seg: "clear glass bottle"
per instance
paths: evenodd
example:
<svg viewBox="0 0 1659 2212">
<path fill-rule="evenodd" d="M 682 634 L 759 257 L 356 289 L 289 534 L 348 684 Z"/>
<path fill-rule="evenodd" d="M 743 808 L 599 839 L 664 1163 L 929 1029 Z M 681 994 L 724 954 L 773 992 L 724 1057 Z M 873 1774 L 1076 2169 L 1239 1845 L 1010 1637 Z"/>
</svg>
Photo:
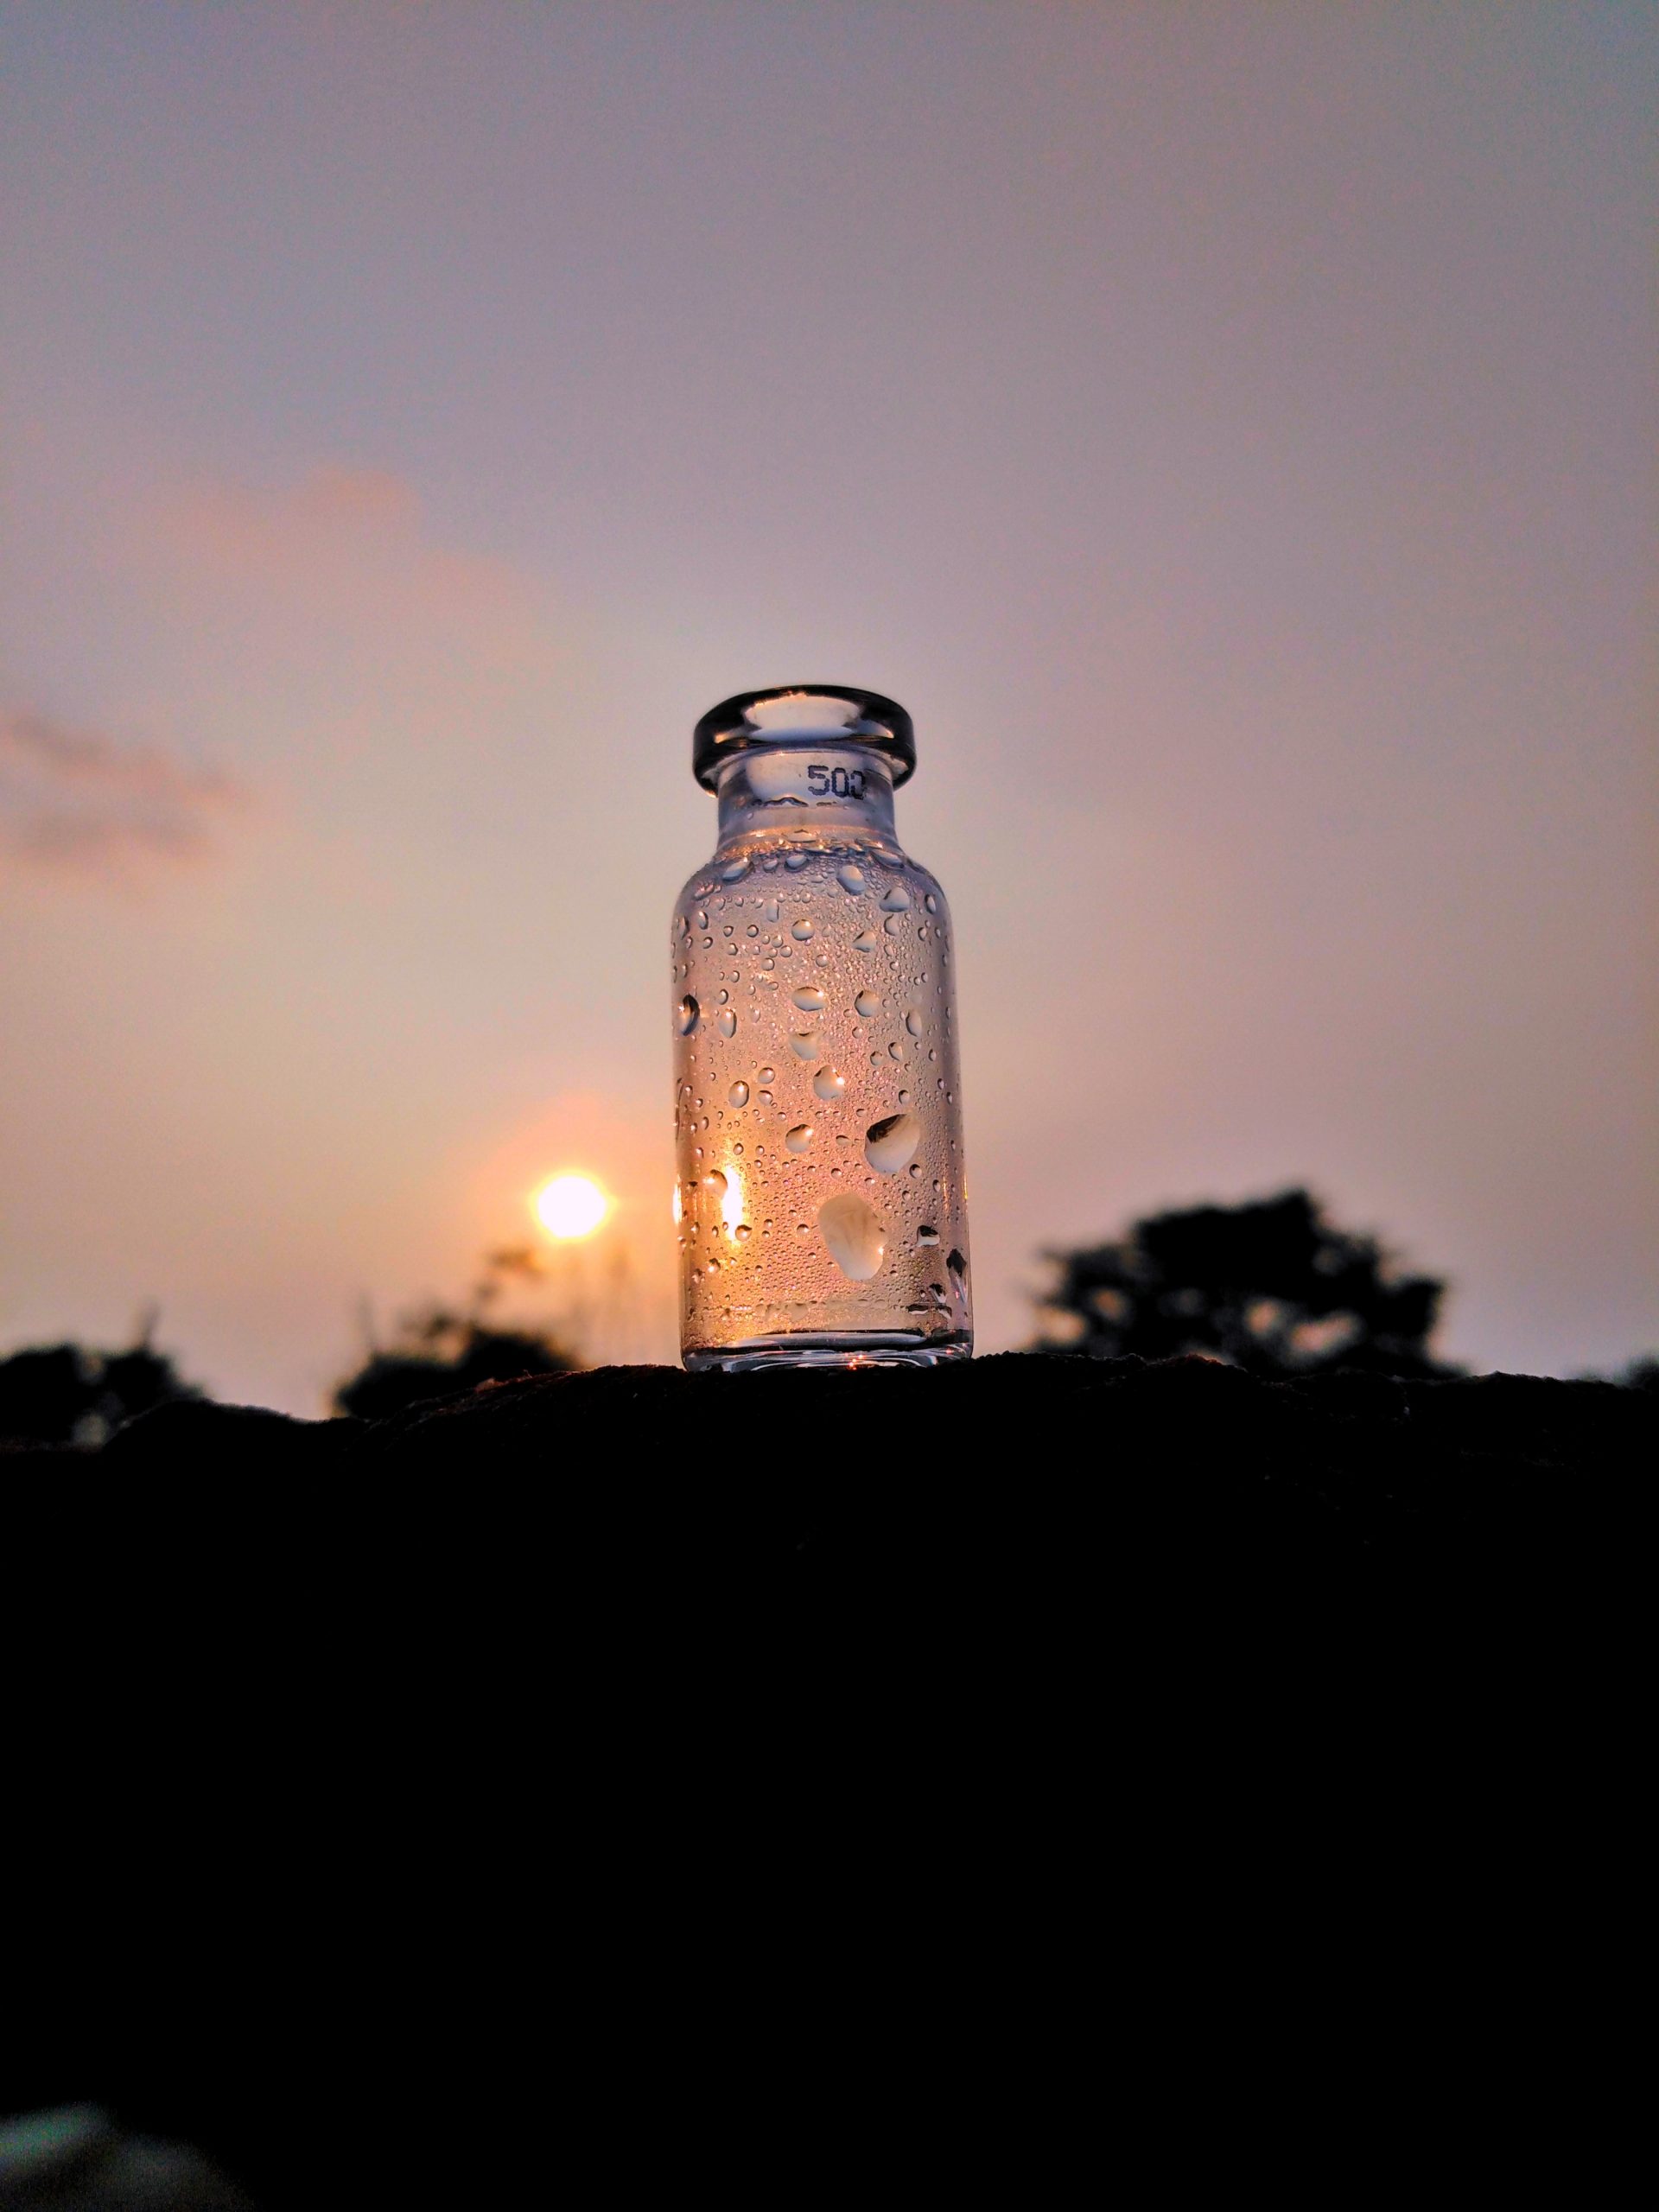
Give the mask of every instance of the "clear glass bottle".
<svg viewBox="0 0 1659 2212">
<path fill-rule="evenodd" d="M 970 1353 L 972 1332 L 949 913 L 938 883 L 898 845 L 892 794 L 915 766 L 911 718 L 894 701 L 837 684 L 742 693 L 705 715 L 694 733 L 694 773 L 720 799 L 718 849 L 682 891 L 671 931 L 683 1358 L 688 1369 L 932 1363 Z"/>
</svg>

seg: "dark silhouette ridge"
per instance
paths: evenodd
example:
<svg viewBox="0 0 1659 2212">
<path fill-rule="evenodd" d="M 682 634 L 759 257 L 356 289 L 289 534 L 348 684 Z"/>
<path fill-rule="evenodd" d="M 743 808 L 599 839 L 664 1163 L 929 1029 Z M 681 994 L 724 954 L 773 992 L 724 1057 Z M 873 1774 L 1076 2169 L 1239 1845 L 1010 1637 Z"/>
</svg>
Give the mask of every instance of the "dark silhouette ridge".
<svg viewBox="0 0 1659 2212">
<path fill-rule="evenodd" d="M 796 2080 L 817 2033 L 862 2069 L 887 2032 L 885 1993 L 938 1923 L 925 1973 L 942 2005 L 957 1977 L 991 2003 L 1000 1929 L 1075 1977 L 1107 1933 L 1114 1984 L 1138 2037 L 1174 1988 L 1199 2002 L 1220 1943 L 1262 1929 L 1281 1987 L 1304 1920 L 1374 2005 L 1378 1974 L 1360 1947 L 1427 1926 L 1436 1897 L 1457 1902 L 1459 1958 L 1472 1940 L 1458 1836 L 1513 1758 L 1529 1793 L 1611 1696 L 1599 1624 L 1659 1445 L 1659 1396 L 1603 1382 L 1325 1375 L 1274 1383 L 1217 1363 L 1006 1355 L 947 1368 L 729 1377 L 638 1367 L 501 1382 L 366 1423 L 194 1403 L 160 1406 L 93 1452 L 0 1462 L 0 1553 L 28 1563 L 0 1619 L 15 1794 L 7 2002 L 29 2046 L 0 2090 L 13 2108 L 96 2100 L 141 2134 L 194 2143 L 265 2211 L 531 2202 L 583 2121 L 626 2148 L 647 2084 L 654 2130 L 682 2161 L 743 2082 L 738 2129 L 773 2097 L 753 2023 L 778 2031 Z M 992 2010 L 1038 2045 L 1078 2060 L 1074 2006 L 1013 1993 Z M 874 1945 L 853 2000 L 837 1999 L 822 1952 Z M 1491 1893 L 1528 1827 L 1509 1816 L 1478 1878 Z M 751 2014 L 748 2044 L 715 2029 L 724 1997 Z M 781 1975 L 792 1995 L 746 1995 L 749 1970 Z"/>
<path fill-rule="evenodd" d="M 1446 1286 L 1438 1279 L 1395 1272 L 1375 1237 L 1337 1229 L 1306 1190 L 1294 1189 L 1264 1199 L 1167 1211 L 1141 1219 L 1116 1243 L 1046 1255 L 1058 1270 L 1058 1281 L 1039 1305 L 1061 1324 L 1063 1333 L 1039 1347 L 1107 1358 L 1131 1355 L 1156 1359 L 1205 1352 L 1269 1379 L 1344 1370 L 1424 1378 L 1459 1372 L 1434 1358 L 1428 1349 Z"/>
</svg>

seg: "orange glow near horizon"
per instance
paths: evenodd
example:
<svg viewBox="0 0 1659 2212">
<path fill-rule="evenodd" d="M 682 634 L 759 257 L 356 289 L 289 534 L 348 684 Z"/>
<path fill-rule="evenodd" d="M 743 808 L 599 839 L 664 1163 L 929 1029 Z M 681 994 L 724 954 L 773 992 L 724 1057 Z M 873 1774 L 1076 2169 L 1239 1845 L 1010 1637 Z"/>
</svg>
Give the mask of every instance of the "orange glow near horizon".
<svg viewBox="0 0 1659 2212">
<path fill-rule="evenodd" d="M 554 1177 L 538 1190 L 533 1200 L 533 1210 L 543 1228 L 556 1240 L 568 1241 L 586 1237 L 597 1230 L 611 1210 L 611 1200 L 592 1179 L 575 1173 Z"/>
</svg>

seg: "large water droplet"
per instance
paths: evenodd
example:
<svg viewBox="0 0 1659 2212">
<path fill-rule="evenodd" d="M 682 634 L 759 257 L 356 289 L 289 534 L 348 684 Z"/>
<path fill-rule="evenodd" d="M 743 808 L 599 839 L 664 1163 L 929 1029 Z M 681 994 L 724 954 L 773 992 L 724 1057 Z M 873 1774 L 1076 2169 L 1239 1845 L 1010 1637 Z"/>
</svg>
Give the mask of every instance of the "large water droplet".
<svg viewBox="0 0 1659 2212">
<path fill-rule="evenodd" d="M 926 894 L 925 902 L 927 912 L 931 914 L 937 914 L 939 910 L 939 902 L 937 895 L 931 892 Z"/>
<path fill-rule="evenodd" d="M 866 1132 L 865 1154 L 871 1166 L 881 1173 L 894 1174 L 907 1165 L 913 1157 L 921 1141 L 922 1125 L 918 1117 L 903 1112 L 876 1122 Z"/>
<path fill-rule="evenodd" d="M 728 1094 L 728 1105 L 735 1109 L 741 1109 L 747 1104 L 750 1094 L 748 1084 L 741 1079 L 732 1084 Z"/>
<path fill-rule="evenodd" d="M 906 1026 L 911 1036 L 918 1039 L 922 1035 L 925 1025 L 921 1014 L 913 1009 L 906 1015 Z"/>
<path fill-rule="evenodd" d="M 706 909 L 700 909 L 697 912 L 696 918 L 696 928 L 700 931 L 706 931 L 709 927 L 709 916 Z"/>
<path fill-rule="evenodd" d="M 862 870 L 855 864 L 848 862 L 837 869 L 837 880 L 849 894 L 855 896 L 863 894 L 868 887 Z"/>
<path fill-rule="evenodd" d="M 791 926 L 791 935 L 797 941 L 804 942 L 810 939 L 813 933 L 813 925 L 810 919 L 803 918 L 795 922 Z"/>
<path fill-rule="evenodd" d="M 779 921 L 780 912 L 779 901 L 775 899 L 770 899 L 766 904 L 763 910 L 763 918 L 768 924 L 775 924 Z"/>
<path fill-rule="evenodd" d="M 813 986 L 803 986 L 792 994 L 793 1004 L 802 1011 L 810 1014 L 822 1013 L 825 1004 L 825 995 L 823 989 Z"/>
<path fill-rule="evenodd" d="M 785 1140 L 785 1146 L 791 1153 L 798 1154 L 804 1153 L 811 1146 L 815 1133 L 813 1128 L 807 1124 L 799 1124 L 791 1128 L 786 1134 Z"/>
<path fill-rule="evenodd" d="M 827 1200 L 818 1211 L 817 1225 L 830 1252 L 844 1275 L 855 1281 L 870 1281 L 880 1271 L 885 1256 L 885 1235 L 880 1217 L 865 1199 L 855 1192 L 842 1192 Z"/>
<path fill-rule="evenodd" d="M 728 1007 L 720 1010 L 715 1018 L 716 1027 L 722 1036 L 729 1039 L 734 1033 L 738 1019 L 734 1009 Z"/>
<path fill-rule="evenodd" d="M 748 871 L 751 863 L 746 859 L 733 861 L 720 870 L 722 881 L 731 883 L 741 879 Z"/>
<path fill-rule="evenodd" d="M 734 1234 L 735 1239 L 741 1243 L 748 1240 L 752 1234 L 751 1225 L 746 1223 L 741 1223 L 734 1228 Z"/>
<path fill-rule="evenodd" d="M 823 1040 L 821 1035 L 815 1032 L 792 1034 L 791 1039 L 791 1048 L 797 1057 L 804 1061 L 815 1060 L 821 1056 Z"/>
<path fill-rule="evenodd" d="M 952 1249 L 947 1258 L 947 1268 L 952 1281 L 952 1286 L 958 1298 L 966 1298 L 968 1264 L 965 1257 L 959 1249 Z"/>
<path fill-rule="evenodd" d="M 804 868 L 808 865 L 810 855 L 801 852 L 792 852 L 785 857 L 785 866 L 789 870 L 797 872 Z"/>
<path fill-rule="evenodd" d="M 727 1190 L 727 1179 L 723 1172 L 716 1169 L 709 1172 L 702 1180 L 717 1208 Z"/>
<path fill-rule="evenodd" d="M 918 1227 L 917 1239 L 918 1244 L 925 1247 L 937 1246 L 939 1242 L 938 1233 L 936 1228 L 930 1225 L 924 1224 Z"/>
<path fill-rule="evenodd" d="M 845 1090 L 846 1084 L 845 1077 L 833 1069 L 826 1067 L 819 1071 L 813 1079 L 813 1091 L 822 1100 L 830 1102 L 838 1099 Z"/>
<path fill-rule="evenodd" d="M 861 931 L 853 940 L 853 948 L 867 953 L 875 950 L 880 942 L 880 935 L 874 929 Z"/>
<path fill-rule="evenodd" d="M 698 1022 L 700 1011 L 698 1001 L 694 995 L 688 994 L 680 1001 L 676 1017 L 677 1033 L 683 1037 L 694 1033 Z"/>
<path fill-rule="evenodd" d="M 857 994 L 855 1001 L 855 1011 L 862 1019 L 870 1019 L 880 1010 L 881 1001 L 880 995 L 873 990 L 865 989 Z"/>
<path fill-rule="evenodd" d="M 775 1079 L 775 1071 L 770 1066 L 762 1066 L 759 1071 L 759 1080 L 763 1084 L 771 1084 Z"/>
<path fill-rule="evenodd" d="M 902 883 L 894 883 L 883 896 L 880 902 L 883 911 L 891 913 L 901 912 L 907 910 L 912 903 L 910 893 Z"/>
</svg>

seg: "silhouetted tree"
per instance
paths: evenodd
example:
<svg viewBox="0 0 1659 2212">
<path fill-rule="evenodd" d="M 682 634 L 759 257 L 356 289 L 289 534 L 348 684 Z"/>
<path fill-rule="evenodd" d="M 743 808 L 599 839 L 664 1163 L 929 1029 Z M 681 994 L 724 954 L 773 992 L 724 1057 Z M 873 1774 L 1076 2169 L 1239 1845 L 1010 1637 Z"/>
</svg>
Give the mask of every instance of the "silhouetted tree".
<svg viewBox="0 0 1659 2212">
<path fill-rule="evenodd" d="M 1058 1270 L 1058 1280 L 1039 1309 L 1062 1320 L 1061 1331 L 1041 1338 L 1041 1349 L 1073 1350 L 1095 1357 L 1209 1354 L 1266 1377 L 1284 1376 L 1344 1368 L 1397 1376 L 1429 1376 L 1458 1372 L 1434 1359 L 1428 1348 L 1446 1285 L 1433 1277 L 1398 1274 L 1373 1236 L 1337 1229 L 1306 1190 L 1295 1189 L 1261 1200 L 1163 1212 L 1138 1221 L 1120 1241 L 1086 1249 L 1045 1254 Z"/>
<path fill-rule="evenodd" d="M 96 1443 L 131 1418 L 162 1402 L 203 1395 L 200 1389 L 182 1380 L 170 1357 L 156 1351 L 149 1338 L 156 1316 L 148 1316 L 137 1342 L 122 1351 L 100 1351 L 66 1342 L 54 1346 L 25 1348 L 0 1361 L 0 1439 L 37 1444 Z"/>
<path fill-rule="evenodd" d="M 578 1363 L 549 1338 L 530 1333 L 486 1329 L 450 1315 L 439 1315 L 440 1336 L 449 1339 L 424 1352 L 413 1350 L 375 1351 L 359 1370 L 338 1388 L 334 1400 L 338 1411 L 372 1420 L 384 1419 L 427 1399 L 467 1391 L 484 1382 L 512 1380 L 527 1375 L 572 1372 Z"/>
</svg>

